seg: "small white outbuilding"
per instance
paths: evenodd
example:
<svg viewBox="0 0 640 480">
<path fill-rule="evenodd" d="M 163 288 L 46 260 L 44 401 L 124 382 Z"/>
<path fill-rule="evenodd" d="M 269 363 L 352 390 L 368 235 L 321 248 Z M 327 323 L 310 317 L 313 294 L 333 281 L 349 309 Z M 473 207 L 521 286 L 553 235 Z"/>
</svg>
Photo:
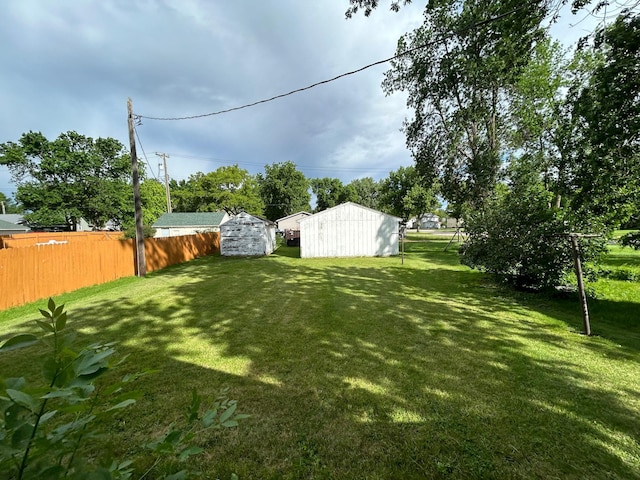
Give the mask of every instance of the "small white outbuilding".
<svg viewBox="0 0 640 480">
<path fill-rule="evenodd" d="M 347 202 L 307 217 L 300 219 L 300 254 L 301 258 L 324 257 L 356 257 L 397 255 L 399 251 L 399 228 L 400 218 L 351 202 Z"/>
<path fill-rule="evenodd" d="M 254 256 L 269 255 L 274 251 L 276 242 L 275 235 L 275 223 L 265 219 L 242 212 L 241 212 L 220 225 L 220 251 L 222 256 Z"/>
</svg>

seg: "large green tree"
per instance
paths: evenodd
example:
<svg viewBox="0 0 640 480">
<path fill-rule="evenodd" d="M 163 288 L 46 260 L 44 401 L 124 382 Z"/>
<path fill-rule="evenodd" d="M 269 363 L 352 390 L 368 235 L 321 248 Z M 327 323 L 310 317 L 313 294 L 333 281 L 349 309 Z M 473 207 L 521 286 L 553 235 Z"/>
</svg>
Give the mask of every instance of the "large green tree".
<svg viewBox="0 0 640 480">
<path fill-rule="evenodd" d="M 70 131 L 51 141 L 39 132 L 30 132 L 23 134 L 19 141 L 0 144 L 0 164 L 6 164 L 17 187 L 16 198 L 28 213 L 24 216 L 30 223 L 42 225 L 65 224 L 70 229 L 74 229 L 80 218 L 99 228 L 110 220 L 121 223 L 132 200 L 130 181 L 131 167 L 129 156 L 121 143 L 113 138 L 92 138 Z"/>
<path fill-rule="evenodd" d="M 151 225 L 163 214 L 167 211 L 166 192 L 164 185 L 160 181 L 153 179 L 145 179 L 140 185 L 140 191 L 142 211 L 142 219 L 144 225 Z"/>
<path fill-rule="evenodd" d="M 352 190 L 351 198 L 354 202 L 367 207 L 379 210 L 380 208 L 381 184 L 370 177 L 366 177 L 352 180 L 346 187 Z"/>
<path fill-rule="evenodd" d="M 383 210 L 399 217 L 406 221 L 414 216 L 420 217 L 441 207 L 436 195 L 436 185 L 430 183 L 421 176 L 413 166 L 408 167 L 400 167 L 398 170 L 390 172 L 389 176 L 382 181 L 380 205 Z"/>
<path fill-rule="evenodd" d="M 598 61 L 586 79 L 573 86 L 568 97 L 571 125 L 570 133 L 572 140 L 571 185 L 574 190 L 573 208 L 584 215 L 597 216 L 612 224 L 627 221 L 640 209 L 640 14 L 627 13 L 620 15 L 612 25 L 597 32 L 593 48 Z"/>
<path fill-rule="evenodd" d="M 558 209 L 561 204 L 562 195 L 567 193 L 566 182 L 567 175 L 566 166 L 566 133 L 563 110 L 564 98 L 572 71 L 567 53 L 559 43 L 546 38 L 536 45 L 531 60 L 525 67 L 509 93 L 509 145 L 511 158 L 526 156 L 530 166 L 538 171 L 547 190 L 555 194 L 553 203 Z"/>
<path fill-rule="evenodd" d="M 273 221 L 300 211 L 310 211 L 310 197 L 309 190 L 310 184 L 302 172 L 298 170 L 293 162 L 287 161 L 282 163 L 275 163 L 271 165 L 265 165 L 265 174 L 257 174 L 257 181 L 260 188 L 260 194 L 265 206 L 264 212 L 266 217 Z"/>
<path fill-rule="evenodd" d="M 175 205 L 175 211 L 182 212 L 197 212 L 225 210 L 230 216 L 244 211 L 251 214 L 263 215 L 264 203 L 260 196 L 258 184 L 256 178 L 237 165 L 221 167 L 214 171 L 206 174 L 201 172 L 191 175 L 187 181 L 171 182 L 171 195 Z"/>
<path fill-rule="evenodd" d="M 577 51 L 572 62 L 568 63 L 559 49 L 548 42 L 538 44 L 535 56 L 523 72 L 510 97 L 513 129 L 512 152 L 501 195 L 494 195 L 489 209 L 469 215 L 465 226 L 468 236 L 463 250 L 462 261 L 471 266 L 491 272 L 515 286 L 533 288 L 552 287 L 564 281 L 573 264 L 566 234 L 576 232 L 602 235 L 588 240 L 583 238 L 581 247 L 583 260 L 597 261 L 608 232 L 613 225 L 612 220 L 625 214 L 634 197 L 621 198 L 620 192 L 631 186 L 630 194 L 637 189 L 637 171 L 618 184 L 611 179 L 624 177 L 627 167 L 632 171 L 634 163 L 614 157 L 603 163 L 603 128 L 608 124 L 599 120 L 614 117 L 626 125 L 637 121 L 637 111 L 624 118 L 632 110 L 626 102 L 633 102 L 633 90 L 627 90 L 623 108 L 613 101 L 605 102 L 591 95 L 591 88 L 616 89 L 635 81 L 635 77 L 623 76 L 614 87 L 596 80 L 605 65 L 614 63 L 596 41 L 596 52 L 591 49 Z M 627 132 L 630 137 L 617 131 L 608 133 L 624 142 L 637 138 L 637 132 Z M 595 108 L 599 114 L 587 120 L 583 108 L 592 115 Z M 598 162 L 599 167 L 590 173 L 591 162 Z M 632 62 L 638 67 L 639 61 L 623 62 L 628 68 Z M 611 29 L 621 27 L 618 22 Z M 591 194 L 584 195 L 585 187 Z M 597 138 L 595 146 L 589 143 Z M 597 158 L 590 157 L 597 151 Z"/>
<path fill-rule="evenodd" d="M 451 204 L 469 204 L 475 208 L 481 208 L 495 186 L 502 161 L 503 145 L 507 131 L 505 124 L 507 113 L 506 95 L 531 57 L 533 46 L 544 37 L 539 23 L 547 13 L 546 2 L 538 1 L 525 3 L 515 0 L 481 0 L 477 1 L 429 1 L 424 24 L 398 41 L 398 53 L 408 52 L 394 60 L 383 84 L 385 92 L 408 91 L 408 104 L 415 116 L 405 124 L 407 143 L 422 174 L 428 178 L 439 178 L 443 197 Z"/>
<path fill-rule="evenodd" d="M 325 178 L 317 178 L 310 181 L 313 194 L 316 196 L 316 206 L 315 211 L 317 212 L 328 209 L 348 201 L 355 201 L 356 192 L 354 188 L 349 188 L 343 184 L 338 178 L 323 177 Z"/>
</svg>

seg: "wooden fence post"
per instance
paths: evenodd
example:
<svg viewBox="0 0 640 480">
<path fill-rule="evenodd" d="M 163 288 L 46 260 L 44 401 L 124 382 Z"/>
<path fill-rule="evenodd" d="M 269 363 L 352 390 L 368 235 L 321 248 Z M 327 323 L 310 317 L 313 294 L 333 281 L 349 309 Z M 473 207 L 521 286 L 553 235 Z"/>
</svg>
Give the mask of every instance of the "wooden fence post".
<svg viewBox="0 0 640 480">
<path fill-rule="evenodd" d="M 584 330 L 585 335 L 590 336 L 591 332 L 589 313 L 583 278 L 578 240 L 578 235 L 574 234 L 569 235 L 571 241 L 576 277 L 577 277 L 579 298 L 581 305 Z"/>
</svg>

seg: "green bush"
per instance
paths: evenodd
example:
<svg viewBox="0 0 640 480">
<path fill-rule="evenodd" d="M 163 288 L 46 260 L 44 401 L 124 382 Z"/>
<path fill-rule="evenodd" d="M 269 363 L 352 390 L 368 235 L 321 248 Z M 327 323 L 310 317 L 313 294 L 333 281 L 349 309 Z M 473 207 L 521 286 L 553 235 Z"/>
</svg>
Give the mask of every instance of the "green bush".
<svg viewBox="0 0 640 480">
<path fill-rule="evenodd" d="M 516 171 L 513 175 L 510 187 L 497 192 L 483 211 L 470 213 L 464 221 L 467 238 L 460 251 L 462 263 L 495 275 L 499 280 L 519 289 L 530 289 L 537 290 L 559 286 L 565 283 L 574 266 L 570 242 L 565 233 L 573 232 L 601 230 L 599 226 L 586 224 L 579 220 L 570 218 L 565 211 L 549 207 L 553 200 L 552 196 L 534 176 Z M 605 250 L 605 238 L 580 238 L 581 257 L 584 263 L 595 262 Z M 585 266 L 585 273 L 592 273 Z"/>
<path fill-rule="evenodd" d="M 624 246 L 631 247 L 637 250 L 640 250 L 640 230 L 635 232 L 627 233 L 620 238 L 620 243 Z"/>
<path fill-rule="evenodd" d="M 42 364 L 42 384 L 29 386 L 24 378 L 0 379 L 0 471 L 3 479 L 114 479 L 143 478 L 163 460 L 177 463 L 182 467 L 189 457 L 203 451 L 196 443 L 197 434 L 209 429 L 236 427 L 246 415 L 236 414 L 236 401 L 228 399 L 224 390 L 207 410 L 201 408 L 202 399 L 195 391 L 182 424 L 169 426 L 166 434 L 144 446 L 156 459 L 151 468 L 141 475 L 137 475 L 134 468 L 136 456 L 120 460 L 109 458 L 95 458 L 86 452 L 102 433 L 97 425 L 110 421 L 117 412 L 133 404 L 140 395 L 126 387 L 144 373 L 125 376 L 111 383 L 99 382 L 105 374 L 121 363 L 115 359 L 114 343 L 96 343 L 77 351 L 73 349 L 74 334 L 67 329 L 67 316 L 63 305 L 57 306 L 50 298 L 47 310 L 40 310 L 45 320 L 35 320 L 44 333 L 42 338 L 29 334 L 16 335 L 0 345 L 0 353 L 32 345 L 45 345 L 50 352 L 44 356 Z M 155 477 L 174 480 L 187 478 L 189 471 L 181 467 L 179 472 Z"/>
<path fill-rule="evenodd" d="M 131 226 L 126 226 L 124 230 L 123 229 L 123 234 L 124 238 L 136 238 L 136 229 L 135 225 Z M 153 238 L 155 235 L 156 229 L 149 225 L 143 225 L 143 238 Z"/>
</svg>

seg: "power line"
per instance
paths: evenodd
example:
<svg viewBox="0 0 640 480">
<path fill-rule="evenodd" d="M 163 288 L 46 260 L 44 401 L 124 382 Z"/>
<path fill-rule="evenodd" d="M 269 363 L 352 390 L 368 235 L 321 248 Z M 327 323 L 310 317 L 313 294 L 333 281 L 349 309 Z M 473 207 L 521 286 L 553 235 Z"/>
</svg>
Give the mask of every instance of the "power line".
<svg viewBox="0 0 640 480">
<path fill-rule="evenodd" d="M 160 181 L 156 175 L 155 174 L 151 166 L 148 161 L 145 151 L 140 140 L 139 134 L 138 134 L 137 130 L 134 125 L 133 129 L 135 133 L 135 135 L 142 151 L 145 159 L 145 163 L 151 172 L 151 173 L 156 180 Z"/>
<path fill-rule="evenodd" d="M 363 67 L 336 76 L 322 81 L 262 100 L 240 106 L 209 113 L 179 117 L 155 117 L 143 115 L 135 115 L 136 119 L 142 119 L 164 121 L 170 121 L 187 120 L 214 116 L 248 108 L 289 96 L 326 84 L 333 82 L 342 78 L 356 74 L 372 67 L 386 63 L 422 49 L 442 42 L 449 39 L 455 35 L 487 25 L 513 14 L 536 2 L 532 1 L 521 5 L 510 11 L 471 25 L 456 32 L 451 32 L 444 35 L 440 38 L 413 48 L 404 51 L 391 57 L 371 63 Z"/>
<path fill-rule="evenodd" d="M 187 154 L 171 153 L 171 158 L 180 158 L 198 160 L 205 162 L 212 162 L 228 164 L 235 164 L 239 166 L 259 166 L 263 167 L 265 164 L 264 162 L 236 161 L 214 157 L 210 157 Z M 302 164 L 295 163 L 296 167 L 305 170 L 316 170 L 339 171 L 368 172 L 366 171 L 379 172 L 388 171 L 388 167 L 350 167 L 328 166 L 300 165 Z"/>
</svg>

